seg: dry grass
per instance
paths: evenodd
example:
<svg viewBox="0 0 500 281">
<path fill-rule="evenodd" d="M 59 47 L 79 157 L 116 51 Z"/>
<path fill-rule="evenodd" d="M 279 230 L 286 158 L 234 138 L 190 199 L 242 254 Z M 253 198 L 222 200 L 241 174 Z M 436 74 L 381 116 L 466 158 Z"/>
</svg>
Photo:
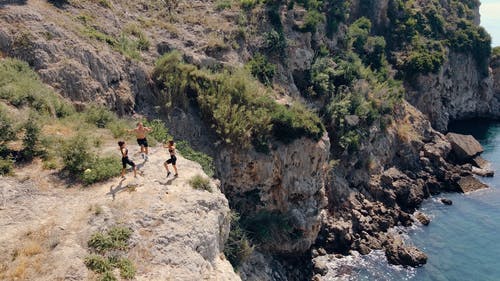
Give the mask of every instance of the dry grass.
<svg viewBox="0 0 500 281">
<path fill-rule="evenodd" d="M 49 269 L 47 265 L 48 254 L 54 247 L 56 237 L 51 233 L 50 229 L 54 229 L 51 223 L 50 225 L 46 225 L 34 231 L 30 231 L 21 237 L 18 247 L 12 252 L 10 261 L 6 264 L 0 266 L 0 280 L 32 280 L 34 276 L 38 276 Z M 57 238 L 56 247 L 59 242 Z"/>
</svg>

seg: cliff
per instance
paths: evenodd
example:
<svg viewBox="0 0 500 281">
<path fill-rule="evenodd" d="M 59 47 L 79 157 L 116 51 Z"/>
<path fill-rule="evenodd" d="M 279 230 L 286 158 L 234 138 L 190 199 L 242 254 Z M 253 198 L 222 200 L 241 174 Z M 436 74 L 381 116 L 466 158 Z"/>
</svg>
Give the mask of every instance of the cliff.
<svg viewBox="0 0 500 281">
<path fill-rule="evenodd" d="M 213 192 L 193 189 L 188 183 L 191 177 L 198 174 L 206 176 L 198 164 L 179 157 L 178 163 L 181 175 L 177 178 L 165 178 L 166 174 L 162 166 L 165 156 L 159 148 L 154 148 L 149 162 L 141 164 L 144 173 L 135 180 L 130 173 L 127 179 L 116 179 L 86 188 L 77 187 L 67 188 L 64 183 L 53 178 L 50 172 L 33 165 L 17 171 L 17 178 L 2 177 L 0 183 L 2 197 L 0 226 L 4 229 L 0 242 L 3 252 L 0 258 L 0 280 L 83 280 L 97 278 L 99 273 L 87 269 L 85 262 L 92 252 L 89 242 L 95 233 L 103 232 L 117 226 L 125 227 L 131 230 L 130 245 L 123 254 L 131 261 L 135 270 L 134 280 L 164 280 L 172 278 L 186 280 L 239 280 L 230 263 L 224 258 L 223 251 L 230 227 L 230 212 L 226 198 L 216 187 Z"/>
<path fill-rule="evenodd" d="M 72 0 L 66 1 L 29 0 L 0 3 L 0 56 L 25 59 L 42 79 L 81 110 L 94 103 L 102 104 L 124 116 L 138 113 L 163 120 L 176 139 L 184 139 L 214 158 L 215 174 L 230 208 L 240 213 L 242 231 L 254 244 L 254 253 L 238 262 L 244 280 L 301 280 L 312 276 L 311 258 L 332 253 L 348 254 L 353 249 L 367 254 L 371 249 L 385 249 L 396 261 L 401 251 L 410 248 L 399 244 L 399 238 L 385 234 L 392 226 L 413 224 L 411 215 L 425 198 L 443 191 L 461 191 L 460 180 L 472 176 L 472 166 L 454 162 L 449 155 L 452 146 L 442 134 L 451 121 L 474 117 L 499 118 L 498 58 L 492 59 L 491 71 L 486 70 L 491 48 L 488 34 L 480 27 L 476 1 L 304 1 L 109 1 Z M 180 256 L 181 264 L 169 259 L 153 260 L 158 266 L 143 278 L 166 278 L 163 266 L 173 267 L 176 275 L 214 277 L 217 271 L 227 273 L 227 263 L 217 258 L 227 235 L 227 207 L 222 194 L 210 194 L 213 201 L 187 206 L 179 214 L 187 217 L 180 225 L 196 224 L 188 214 L 208 212 L 206 220 L 215 223 L 191 242 L 200 248 L 183 252 L 187 245 L 163 234 L 171 231 L 166 225 L 155 230 L 149 241 L 159 256 L 166 255 L 167 247 Z M 152 225 L 161 220 L 153 209 L 130 215 L 131 209 L 119 211 L 133 218 L 152 216 Z M 192 258 L 196 266 L 180 267 Z M 136 223 L 128 223 L 135 233 L 140 230 Z M 147 200 L 161 200 L 149 193 Z M 197 241 L 210 236 L 206 245 Z M 162 187 L 151 183 L 158 190 Z"/>
</svg>

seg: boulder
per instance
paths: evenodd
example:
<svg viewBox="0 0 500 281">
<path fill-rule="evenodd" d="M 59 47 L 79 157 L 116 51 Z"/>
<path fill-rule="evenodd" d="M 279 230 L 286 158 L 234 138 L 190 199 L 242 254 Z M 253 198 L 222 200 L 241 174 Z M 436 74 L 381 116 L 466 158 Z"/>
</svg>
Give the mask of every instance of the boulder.
<svg viewBox="0 0 500 281">
<path fill-rule="evenodd" d="M 445 198 L 441 198 L 440 201 L 445 205 L 451 205 L 453 204 L 452 200 Z"/>
<path fill-rule="evenodd" d="M 458 182 L 458 191 L 461 192 L 465 193 L 478 190 L 481 189 L 487 188 L 489 187 L 485 184 L 481 182 L 473 176 L 465 176 L 467 177 L 462 177 Z"/>
<path fill-rule="evenodd" d="M 401 238 L 397 237 L 389 241 L 385 253 L 389 263 L 396 265 L 409 266 L 414 267 L 418 267 L 424 265 L 427 261 L 427 255 L 417 248 L 413 246 L 408 246 L 403 243 Z"/>
<path fill-rule="evenodd" d="M 452 146 L 452 152 L 455 160 L 461 163 L 464 163 L 472 161 L 472 159 L 480 154 L 484 151 L 480 143 L 471 135 L 465 135 L 453 133 L 447 133 L 446 137 Z"/>
<path fill-rule="evenodd" d="M 494 171 L 490 169 L 486 169 L 474 167 L 473 166 L 471 172 L 476 175 L 483 177 L 493 177 L 494 175 Z"/>
<path fill-rule="evenodd" d="M 414 215 L 414 216 L 416 219 L 417 220 L 424 225 L 426 225 L 427 226 L 430 222 L 430 218 L 425 214 L 421 212 L 416 212 Z"/>
</svg>

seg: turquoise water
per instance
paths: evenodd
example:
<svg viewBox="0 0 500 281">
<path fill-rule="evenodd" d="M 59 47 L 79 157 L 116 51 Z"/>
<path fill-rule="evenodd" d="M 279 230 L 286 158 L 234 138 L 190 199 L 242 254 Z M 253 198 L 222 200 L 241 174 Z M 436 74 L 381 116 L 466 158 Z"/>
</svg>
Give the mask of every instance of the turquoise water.
<svg viewBox="0 0 500 281">
<path fill-rule="evenodd" d="M 424 267 L 407 269 L 397 266 L 387 265 L 383 252 L 375 252 L 371 254 L 348 262 L 351 269 L 349 280 L 419 280 L 448 281 L 469 280 L 473 281 L 500 280 L 500 123 L 491 123 L 481 120 L 475 120 L 453 125 L 450 130 L 461 133 L 472 134 L 480 141 L 485 150 L 482 156 L 491 162 L 498 175 L 497 177 L 480 179 L 491 186 L 491 188 L 467 194 L 444 194 L 438 195 L 453 200 L 453 206 L 445 206 L 436 198 L 430 199 L 425 202 L 421 209 L 433 218 L 431 223 L 428 227 L 418 226 L 405 230 L 407 241 L 415 245 L 426 252 L 428 256 L 428 262 Z"/>
</svg>

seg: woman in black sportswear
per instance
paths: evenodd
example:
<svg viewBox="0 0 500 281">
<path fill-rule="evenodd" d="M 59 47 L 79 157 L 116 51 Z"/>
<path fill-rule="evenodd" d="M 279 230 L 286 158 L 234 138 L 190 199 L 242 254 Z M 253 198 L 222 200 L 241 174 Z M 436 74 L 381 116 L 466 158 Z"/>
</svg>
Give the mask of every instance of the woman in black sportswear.
<svg viewBox="0 0 500 281">
<path fill-rule="evenodd" d="M 119 141 L 118 143 L 122 157 L 122 169 L 121 174 L 122 178 L 124 178 L 127 164 L 131 166 L 133 169 L 134 173 L 134 177 L 137 177 L 137 171 L 135 163 L 128 158 L 128 150 L 124 141 Z"/>
<path fill-rule="evenodd" d="M 167 177 L 172 173 L 169 171 L 168 164 L 172 164 L 175 173 L 174 176 L 177 177 L 178 175 L 176 164 L 177 159 L 176 156 L 176 150 L 175 145 L 173 140 L 171 140 L 163 147 L 167 148 L 170 155 L 170 159 L 169 159 L 166 161 L 165 161 L 164 165 L 167 171 Z"/>
</svg>

